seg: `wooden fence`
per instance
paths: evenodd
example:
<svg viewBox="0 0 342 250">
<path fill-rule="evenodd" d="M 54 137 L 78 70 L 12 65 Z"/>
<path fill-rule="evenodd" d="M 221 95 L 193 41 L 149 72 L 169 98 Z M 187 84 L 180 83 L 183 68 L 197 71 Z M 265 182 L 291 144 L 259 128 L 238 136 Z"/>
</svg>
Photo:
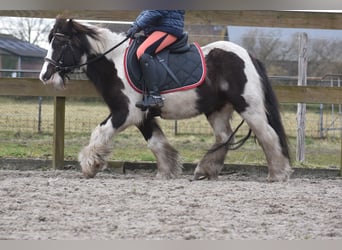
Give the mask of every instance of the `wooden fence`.
<svg viewBox="0 0 342 250">
<path fill-rule="evenodd" d="M 67 85 L 67 89 L 63 91 L 57 90 L 50 86 L 43 85 L 38 79 L 26 78 L 0 78 L 0 95 L 7 96 L 54 96 L 54 119 L 52 165 L 55 168 L 62 168 L 64 165 L 64 137 L 65 115 L 65 99 L 68 97 L 95 97 L 99 95 L 90 81 L 84 80 L 76 80 L 70 81 Z M 334 87 L 304 86 L 279 86 L 275 85 L 274 89 L 278 98 L 280 103 L 314 103 L 319 104 L 323 103 L 330 104 L 342 104 L 342 88 Z M 340 156 L 341 173 L 342 175 L 342 137 L 341 139 L 341 152 Z"/>
</svg>

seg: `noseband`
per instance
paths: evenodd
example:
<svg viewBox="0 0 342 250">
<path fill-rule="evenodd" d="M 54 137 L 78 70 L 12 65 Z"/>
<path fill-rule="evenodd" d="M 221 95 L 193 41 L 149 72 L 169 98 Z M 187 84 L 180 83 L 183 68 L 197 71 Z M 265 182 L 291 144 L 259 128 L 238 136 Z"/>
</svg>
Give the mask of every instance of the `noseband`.
<svg viewBox="0 0 342 250">
<path fill-rule="evenodd" d="M 66 49 L 68 48 L 72 51 L 72 55 L 75 61 L 74 51 L 72 45 L 70 36 L 60 33 L 54 33 L 53 35 L 53 39 L 57 37 L 59 37 L 64 38 L 66 42 L 65 43 L 62 47 L 60 58 L 56 61 L 50 58 L 45 57 L 44 60 L 51 64 L 55 67 L 56 72 L 58 72 L 63 78 L 66 77 L 68 78 L 68 74 L 72 72 L 73 70 L 89 64 L 95 62 L 121 45 L 130 38 L 128 37 L 127 37 L 123 40 L 104 53 L 100 54 L 95 57 L 91 59 L 86 61 L 85 63 L 72 65 L 70 66 L 65 66 L 64 63 L 64 57 Z"/>
</svg>

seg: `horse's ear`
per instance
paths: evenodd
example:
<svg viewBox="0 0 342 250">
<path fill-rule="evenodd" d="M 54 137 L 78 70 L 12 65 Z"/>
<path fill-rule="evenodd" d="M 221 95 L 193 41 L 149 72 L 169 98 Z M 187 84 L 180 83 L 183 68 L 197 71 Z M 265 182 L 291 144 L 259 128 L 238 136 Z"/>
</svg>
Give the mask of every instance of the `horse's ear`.
<svg viewBox="0 0 342 250">
<path fill-rule="evenodd" d="M 67 20 L 68 22 L 68 27 L 71 28 L 73 27 L 73 19 L 71 18 Z"/>
<path fill-rule="evenodd" d="M 55 28 L 54 32 L 61 32 L 62 27 L 66 25 L 64 24 L 68 21 L 67 20 L 63 15 L 60 14 L 56 16 L 56 22 L 55 20 L 54 30 Z"/>
<path fill-rule="evenodd" d="M 70 33 L 71 36 L 74 32 L 75 32 L 73 19 L 71 18 L 67 20 L 67 29 Z"/>
</svg>

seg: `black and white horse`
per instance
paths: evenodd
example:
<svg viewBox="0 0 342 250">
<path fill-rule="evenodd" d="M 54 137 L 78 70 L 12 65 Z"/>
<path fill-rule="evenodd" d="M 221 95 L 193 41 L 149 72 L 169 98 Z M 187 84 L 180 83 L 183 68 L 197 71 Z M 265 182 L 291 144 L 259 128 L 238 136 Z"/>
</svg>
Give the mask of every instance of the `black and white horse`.
<svg viewBox="0 0 342 250">
<path fill-rule="evenodd" d="M 230 122 L 233 112 L 236 111 L 246 122 L 256 136 L 266 156 L 268 167 L 268 181 L 286 181 L 289 177 L 291 172 L 289 151 L 286 137 L 279 112 L 278 103 L 261 62 L 254 58 L 243 48 L 233 43 L 226 41 L 217 41 L 201 47 L 206 59 L 207 75 L 203 84 L 195 88 L 182 91 L 168 93 L 163 95 L 165 100 L 159 116 L 164 119 L 187 119 L 204 113 L 213 130 L 216 140 L 212 147 L 199 162 L 194 173 L 194 179 L 216 179 L 223 166 L 225 157 L 229 148 L 225 145 L 233 133 Z M 101 57 L 97 57 L 125 39 L 124 34 L 114 33 L 107 29 L 91 25 L 81 24 L 69 19 L 58 17 L 49 35 L 49 47 L 45 62 L 42 67 L 40 78 L 45 84 L 51 84 L 56 88 L 61 89 L 65 88 L 65 79 L 68 73 L 77 65 L 82 68 L 103 98 L 112 113 L 101 123 L 92 132 L 89 144 L 79 153 L 79 161 L 84 175 L 89 178 L 94 177 L 97 172 L 105 168 L 107 160 L 112 151 L 111 140 L 114 136 L 133 124 L 139 129 L 147 142 L 148 147 L 152 151 L 156 158 L 158 169 L 157 176 L 165 179 L 174 178 L 181 172 L 182 166 L 178 152 L 170 145 L 154 116 L 148 114 L 135 107 L 135 103 L 142 99 L 142 94 L 133 89 L 128 83 L 125 76 L 123 58 L 128 42 Z"/>
</svg>

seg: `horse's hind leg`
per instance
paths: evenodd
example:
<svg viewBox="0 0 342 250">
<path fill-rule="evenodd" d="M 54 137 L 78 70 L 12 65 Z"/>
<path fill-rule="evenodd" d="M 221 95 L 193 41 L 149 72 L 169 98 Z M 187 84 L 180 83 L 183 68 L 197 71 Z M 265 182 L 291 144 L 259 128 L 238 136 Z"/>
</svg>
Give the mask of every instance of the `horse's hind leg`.
<svg viewBox="0 0 342 250">
<path fill-rule="evenodd" d="M 226 154 L 227 154 L 228 148 L 223 146 L 217 149 L 216 148 L 223 143 L 227 141 L 232 133 L 232 130 L 230 125 L 230 121 L 233 110 L 232 105 L 227 105 L 218 112 L 213 113 L 207 116 L 207 118 L 214 131 L 215 139 L 215 143 L 211 148 L 205 155 L 198 164 L 195 170 L 194 175 L 194 180 L 207 179 L 217 179 L 219 173 L 223 167 Z"/>
<path fill-rule="evenodd" d="M 79 154 L 78 159 L 80 163 L 83 173 L 86 178 L 93 178 L 99 171 L 104 169 L 107 165 L 107 159 L 112 151 L 112 147 L 110 142 L 115 132 L 115 130 L 112 125 L 112 119 L 111 114 L 107 119 L 97 126 L 93 131 L 88 146 L 84 147 Z"/>
<path fill-rule="evenodd" d="M 158 170 L 157 177 L 163 179 L 169 179 L 177 177 L 181 173 L 182 169 L 182 165 L 180 159 L 179 154 L 169 143 L 161 129 L 154 118 L 147 118 L 138 127 L 148 144 L 149 148 L 156 157 Z"/>
<path fill-rule="evenodd" d="M 250 105 L 246 110 L 246 111 L 241 113 L 242 116 L 246 121 L 256 136 L 265 154 L 268 165 L 268 180 L 272 182 L 275 181 L 287 181 L 292 171 L 290 166 L 289 157 L 284 154 L 280 141 L 280 138 L 276 132 L 268 122 L 267 116 L 265 111 L 261 108 L 257 109 L 258 105 Z"/>
</svg>

